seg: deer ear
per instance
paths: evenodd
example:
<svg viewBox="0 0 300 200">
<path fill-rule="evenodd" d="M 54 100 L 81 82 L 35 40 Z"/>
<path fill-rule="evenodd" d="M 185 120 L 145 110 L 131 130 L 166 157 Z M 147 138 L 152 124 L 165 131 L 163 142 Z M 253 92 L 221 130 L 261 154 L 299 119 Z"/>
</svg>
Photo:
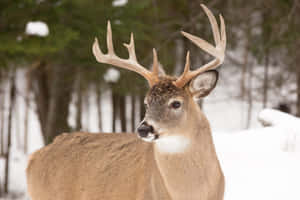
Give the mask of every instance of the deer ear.
<svg viewBox="0 0 300 200">
<path fill-rule="evenodd" d="M 215 70 L 211 70 L 206 72 L 205 72 L 197 76 L 191 81 L 189 85 L 189 89 L 195 99 L 198 99 L 207 96 L 215 87 L 218 80 L 218 72 Z"/>
</svg>

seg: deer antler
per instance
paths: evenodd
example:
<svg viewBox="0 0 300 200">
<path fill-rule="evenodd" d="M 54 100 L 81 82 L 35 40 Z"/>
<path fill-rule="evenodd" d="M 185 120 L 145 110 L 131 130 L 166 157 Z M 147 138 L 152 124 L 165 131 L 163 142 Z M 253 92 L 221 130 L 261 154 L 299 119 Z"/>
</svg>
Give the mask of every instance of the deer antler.
<svg viewBox="0 0 300 200">
<path fill-rule="evenodd" d="M 124 46 L 128 49 L 129 57 L 128 59 L 123 59 L 117 56 L 114 51 L 112 37 L 112 33 L 111 28 L 110 21 L 108 21 L 107 28 L 107 42 L 108 52 L 107 54 L 103 54 L 99 46 L 97 38 L 95 38 L 95 41 L 93 45 L 93 53 L 96 58 L 97 61 L 101 63 L 109 64 L 130 70 L 136 72 L 144 77 L 148 82 L 150 86 L 152 86 L 156 83 L 158 82 L 158 63 L 157 54 L 155 49 L 153 49 L 153 70 L 152 72 L 148 70 L 139 64 L 137 60 L 135 52 L 135 48 L 133 34 L 131 33 L 130 43 L 128 44 L 124 44 Z"/>
<path fill-rule="evenodd" d="M 201 4 L 201 5 L 209 19 L 213 32 L 214 39 L 216 46 L 216 47 L 210 44 L 206 41 L 200 38 L 190 34 L 183 31 L 181 33 L 199 47 L 211 55 L 215 57 L 215 59 L 196 70 L 190 72 L 189 52 L 187 52 L 186 62 L 184 71 L 183 73 L 174 83 L 177 87 L 181 88 L 192 79 L 196 76 L 208 70 L 216 68 L 223 63 L 225 54 L 226 42 L 226 35 L 224 19 L 223 19 L 222 15 L 218 16 L 220 17 L 221 27 L 221 32 L 220 34 L 219 28 L 217 22 L 215 18 L 211 12 L 205 5 Z"/>
</svg>

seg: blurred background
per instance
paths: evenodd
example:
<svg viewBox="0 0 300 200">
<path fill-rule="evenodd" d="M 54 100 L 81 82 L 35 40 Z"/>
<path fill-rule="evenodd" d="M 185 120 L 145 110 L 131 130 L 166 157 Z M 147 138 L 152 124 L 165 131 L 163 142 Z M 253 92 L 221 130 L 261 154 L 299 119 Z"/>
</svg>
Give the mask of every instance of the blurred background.
<svg viewBox="0 0 300 200">
<path fill-rule="evenodd" d="M 96 36 L 102 49 L 106 53 L 106 28 L 107 20 L 111 20 L 115 50 L 121 58 L 128 58 L 128 53 L 123 43 L 129 43 L 130 33 L 134 32 L 137 58 L 143 66 L 152 66 L 152 48 L 157 48 L 160 63 L 168 74 L 177 76 L 182 73 L 187 49 L 191 52 L 192 68 L 197 68 L 213 59 L 183 37 L 179 31 L 183 30 L 213 43 L 212 33 L 208 19 L 199 4 L 204 3 L 216 16 L 221 13 L 225 20 L 227 36 L 227 46 L 225 62 L 219 69 L 220 79 L 217 88 L 207 99 L 202 100 L 199 104 L 208 117 L 214 132 L 232 133 L 245 129 L 261 127 L 257 120 L 257 113 L 264 108 L 275 108 L 296 116 L 300 116 L 300 27 L 300 2 L 296 0 L 254 0 L 250 1 L 230 0 L 94 0 L 0 0 L 0 158 L 0 197 L 7 199 L 26 199 L 26 184 L 24 171 L 27 157 L 30 153 L 46 144 L 51 143 L 54 137 L 64 132 L 82 131 L 97 132 L 134 132 L 144 113 L 143 99 L 148 89 L 146 81 L 135 73 L 98 63 L 93 56 L 91 48 Z"/>
</svg>

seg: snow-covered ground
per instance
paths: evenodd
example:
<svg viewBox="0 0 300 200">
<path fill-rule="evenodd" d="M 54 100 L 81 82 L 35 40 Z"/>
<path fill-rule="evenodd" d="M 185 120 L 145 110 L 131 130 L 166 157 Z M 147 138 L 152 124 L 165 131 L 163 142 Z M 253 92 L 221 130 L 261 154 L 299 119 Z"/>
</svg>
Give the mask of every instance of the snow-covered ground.
<svg viewBox="0 0 300 200">
<path fill-rule="evenodd" d="M 287 136 L 287 130 L 276 127 L 269 127 L 267 128 L 239 132 L 232 134 L 219 134 L 215 133 L 214 136 L 217 152 L 225 175 L 226 181 L 225 200 L 275 200 L 300 200 L 300 194 L 299 185 L 300 183 L 300 152 L 292 151 L 288 148 L 288 144 L 299 149 L 300 143 L 298 138 L 298 143 Z M 299 138 L 300 129 L 298 135 Z"/>
</svg>

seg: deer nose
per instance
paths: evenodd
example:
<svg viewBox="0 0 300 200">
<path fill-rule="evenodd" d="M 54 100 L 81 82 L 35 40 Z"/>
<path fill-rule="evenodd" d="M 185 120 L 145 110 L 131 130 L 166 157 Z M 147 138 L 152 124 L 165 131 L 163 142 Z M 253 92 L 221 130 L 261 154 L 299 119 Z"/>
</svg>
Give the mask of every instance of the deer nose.
<svg viewBox="0 0 300 200">
<path fill-rule="evenodd" d="M 153 127 L 149 125 L 145 122 L 143 122 L 137 129 L 137 131 L 140 137 L 147 137 L 149 133 L 153 133 Z"/>
</svg>

